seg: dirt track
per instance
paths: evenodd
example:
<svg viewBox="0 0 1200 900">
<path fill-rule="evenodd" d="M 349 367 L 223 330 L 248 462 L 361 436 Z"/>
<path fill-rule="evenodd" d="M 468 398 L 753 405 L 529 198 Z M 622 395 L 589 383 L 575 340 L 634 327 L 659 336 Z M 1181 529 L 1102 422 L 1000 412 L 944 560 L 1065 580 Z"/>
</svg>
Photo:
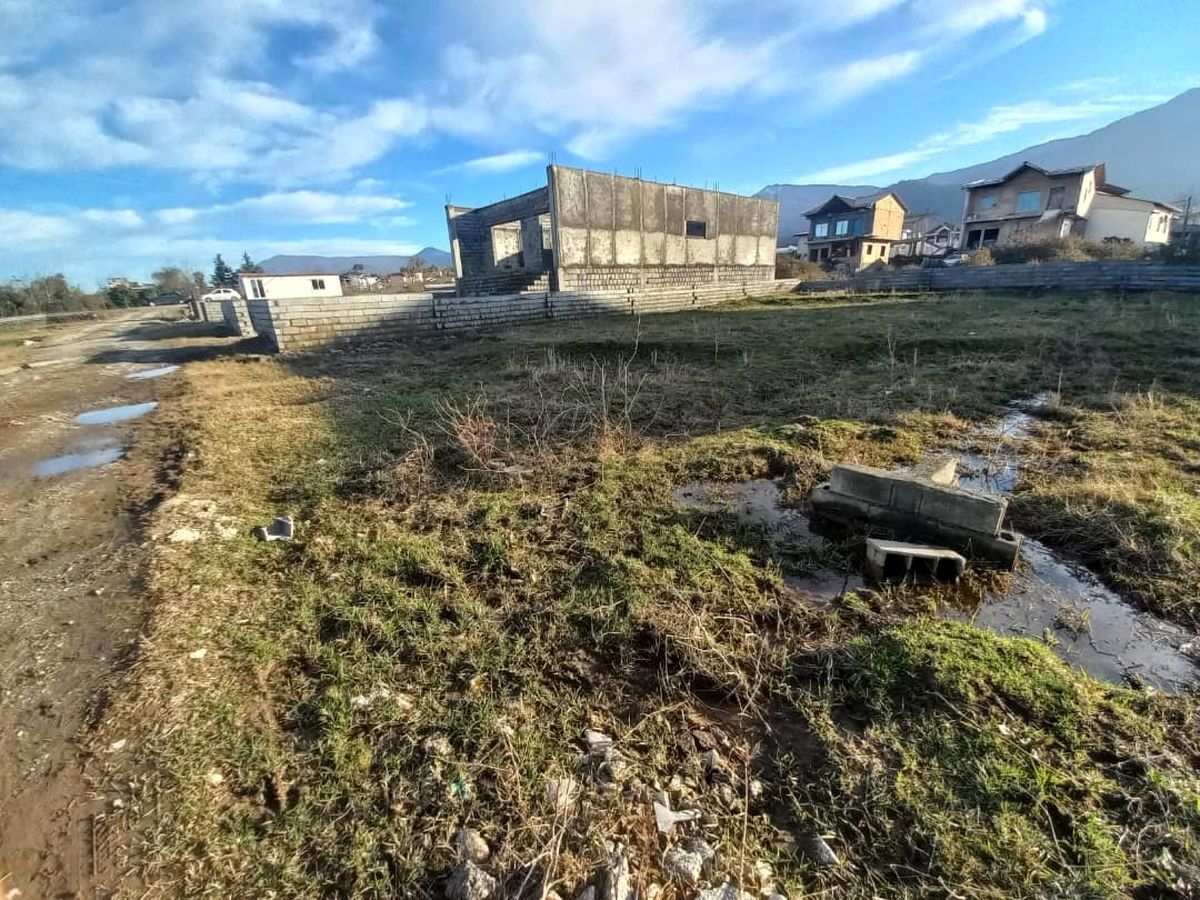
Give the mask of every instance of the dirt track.
<svg viewBox="0 0 1200 900">
<path fill-rule="evenodd" d="M 174 389 L 172 376 L 132 381 L 127 375 L 224 351 L 233 341 L 216 336 L 211 328 L 169 321 L 178 311 L 135 311 L 118 319 L 74 324 L 51 332 L 23 361 L 34 366 L 0 378 L 0 693 L 0 891 L 20 890 L 20 897 L 99 897 L 106 874 L 103 847 L 93 847 L 96 818 L 110 808 L 117 794 L 87 778 L 88 761 L 97 750 L 93 732 L 103 720 L 110 692 L 133 653 L 149 608 L 139 585 L 142 561 L 139 513 L 154 497 L 174 440 L 166 411 Z M 38 478 L 37 464 L 69 454 L 116 451 L 123 447 L 124 457 L 103 465 Z M 81 412 L 157 400 L 163 407 L 138 420 L 99 425 L 78 424 L 74 417 Z"/>
</svg>

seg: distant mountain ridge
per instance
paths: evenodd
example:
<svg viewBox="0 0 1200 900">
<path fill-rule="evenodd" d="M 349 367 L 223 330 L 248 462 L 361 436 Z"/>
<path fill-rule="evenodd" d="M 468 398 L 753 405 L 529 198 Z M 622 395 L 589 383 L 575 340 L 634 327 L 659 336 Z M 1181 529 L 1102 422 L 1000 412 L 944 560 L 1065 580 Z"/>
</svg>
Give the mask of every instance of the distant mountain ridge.
<svg viewBox="0 0 1200 900">
<path fill-rule="evenodd" d="M 355 265 L 362 265 L 365 272 L 377 274 L 389 274 L 401 271 L 409 266 L 412 256 L 393 255 L 355 256 L 275 255 L 259 262 L 265 274 L 297 274 L 316 273 L 341 274 L 352 270 Z M 453 264 L 450 252 L 431 247 L 425 247 L 416 254 L 427 266 L 448 267 Z"/>
<path fill-rule="evenodd" d="M 806 185 L 774 184 L 763 188 L 757 195 L 780 200 L 779 242 L 789 242 L 794 234 L 808 229 L 804 212 L 835 193 L 859 197 L 885 189 L 898 193 L 911 213 L 931 213 L 953 223 L 961 220 L 963 201 L 962 185 L 971 181 L 1003 175 L 1025 160 L 1051 169 L 1106 162 L 1108 179 L 1140 197 L 1169 202 L 1200 187 L 1200 116 L 1200 88 L 1193 88 L 1162 104 L 1122 118 L 1087 134 L 1046 142 L 984 163 L 885 185 Z"/>
</svg>

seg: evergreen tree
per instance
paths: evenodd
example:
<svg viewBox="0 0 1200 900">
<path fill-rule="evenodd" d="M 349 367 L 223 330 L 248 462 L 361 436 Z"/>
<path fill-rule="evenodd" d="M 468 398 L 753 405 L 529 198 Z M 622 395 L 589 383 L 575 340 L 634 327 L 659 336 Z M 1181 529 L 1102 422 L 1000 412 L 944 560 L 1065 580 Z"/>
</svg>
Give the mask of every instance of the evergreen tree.
<svg viewBox="0 0 1200 900">
<path fill-rule="evenodd" d="M 211 281 L 214 288 L 221 287 L 230 287 L 236 285 L 237 279 L 234 271 L 223 259 L 222 255 L 218 253 L 214 260 L 214 266 Z"/>
<path fill-rule="evenodd" d="M 253 262 L 247 252 L 243 252 L 242 266 L 239 267 L 238 272 L 243 273 L 260 273 L 263 271 L 261 266 Z"/>
</svg>

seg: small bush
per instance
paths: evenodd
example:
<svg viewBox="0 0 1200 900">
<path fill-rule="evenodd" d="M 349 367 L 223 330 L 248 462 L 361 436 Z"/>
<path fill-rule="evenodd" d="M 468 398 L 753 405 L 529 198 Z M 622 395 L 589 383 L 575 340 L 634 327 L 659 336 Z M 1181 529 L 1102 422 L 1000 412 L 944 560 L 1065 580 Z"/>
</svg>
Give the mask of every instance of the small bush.
<svg viewBox="0 0 1200 900">
<path fill-rule="evenodd" d="M 804 281 L 822 280 L 837 277 L 823 268 L 820 264 L 788 254 L 777 254 L 776 261 L 776 278 L 783 279 L 797 279 Z"/>
<path fill-rule="evenodd" d="M 1112 237 L 1099 241 L 1086 241 L 1074 236 L 1062 238 L 1031 235 L 1024 238 L 1019 237 L 1012 241 L 994 248 L 995 261 L 1002 264 L 1053 261 L 1134 260 L 1144 257 L 1140 246 L 1130 240 Z"/>
<path fill-rule="evenodd" d="M 967 254 L 963 264 L 967 266 L 994 266 L 997 261 L 991 249 L 987 247 L 983 247 Z"/>
</svg>

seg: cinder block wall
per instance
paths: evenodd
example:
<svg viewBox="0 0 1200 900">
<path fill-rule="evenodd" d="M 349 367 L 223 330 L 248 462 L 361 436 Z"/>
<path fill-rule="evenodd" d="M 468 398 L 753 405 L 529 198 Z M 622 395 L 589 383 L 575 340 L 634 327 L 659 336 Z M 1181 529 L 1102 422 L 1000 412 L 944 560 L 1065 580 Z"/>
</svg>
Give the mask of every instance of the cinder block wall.
<svg viewBox="0 0 1200 900">
<path fill-rule="evenodd" d="M 395 339 L 422 334 L 469 329 L 486 330 L 531 323 L 617 314 L 648 314 L 696 308 L 745 297 L 792 291 L 796 281 L 752 280 L 731 280 L 688 287 L 666 286 L 636 290 L 569 291 L 462 297 L 426 294 L 364 295 L 332 299 L 248 300 L 249 315 L 258 334 L 265 336 L 278 352 L 292 352 L 336 342 Z"/>
<path fill-rule="evenodd" d="M 256 334 L 247 309 L 247 301 L 240 298 L 236 300 L 221 300 L 223 317 L 226 324 L 237 336 L 250 337 Z"/>
<path fill-rule="evenodd" d="M 1168 265 L 1154 262 L 1100 261 L 1096 262 L 1066 262 L 929 269 L 916 268 L 863 273 L 849 279 L 803 282 L 796 289 L 802 292 L 840 291 L 858 292 L 976 290 L 1044 290 L 1077 291 L 1103 290 L 1200 292 L 1200 267 Z"/>
</svg>

